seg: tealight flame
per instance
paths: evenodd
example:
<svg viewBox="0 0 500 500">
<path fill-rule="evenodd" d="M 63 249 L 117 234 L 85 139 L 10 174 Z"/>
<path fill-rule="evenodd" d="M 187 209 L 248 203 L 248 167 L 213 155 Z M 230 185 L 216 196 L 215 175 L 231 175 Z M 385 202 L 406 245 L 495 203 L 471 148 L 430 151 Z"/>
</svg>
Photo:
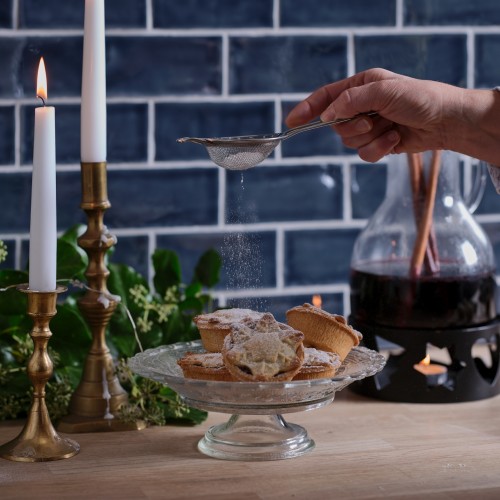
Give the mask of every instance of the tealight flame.
<svg viewBox="0 0 500 500">
<path fill-rule="evenodd" d="M 431 355 L 427 354 L 424 359 L 421 360 L 419 364 L 422 365 L 426 366 L 430 365 L 430 356 Z"/>
<path fill-rule="evenodd" d="M 322 300 L 321 295 L 313 295 L 312 300 L 312 302 L 314 306 L 321 309 L 322 305 Z"/>
<path fill-rule="evenodd" d="M 47 101 L 47 80 L 45 66 L 43 56 L 40 60 L 38 71 L 37 80 L 37 88 L 36 93 L 37 97 L 40 97 L 43 101 Z"/>
</svg>

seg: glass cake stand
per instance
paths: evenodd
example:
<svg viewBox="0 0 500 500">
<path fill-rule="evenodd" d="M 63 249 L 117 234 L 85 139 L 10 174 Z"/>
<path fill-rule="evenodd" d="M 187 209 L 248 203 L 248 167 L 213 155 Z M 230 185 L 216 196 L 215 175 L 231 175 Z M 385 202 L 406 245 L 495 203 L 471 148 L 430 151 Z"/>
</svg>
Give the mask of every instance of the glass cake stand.
<svg viewBox="0 0 500 500">
<path fill-rule="evenodd" d="M 336 393 L 353 382 L 375 374 L 383 368 L 386 359 L 378 352 L 362 347 L 353 348 L 334 377 L 303 381 L 254 383 L 246 382 L 205 381 L 185 378 L 176 361 L 188 352 L 205 352 L 200 340 L 153 348 L 137 354 L 127 361 L 132 371 L 139 375 L 164 384 L 176 391 L 187 405 L 205 410 L 232 414 L 228 422 L 211 427 L 197 445 L 202 453 L 218 459 L 256 461 L 285 459 L 300 456 L 312 450 L 315 444 L 303 427 L 285 421 L 282 414 L 304 411 L 320 408 L 332 402 Z"/>
</svg>

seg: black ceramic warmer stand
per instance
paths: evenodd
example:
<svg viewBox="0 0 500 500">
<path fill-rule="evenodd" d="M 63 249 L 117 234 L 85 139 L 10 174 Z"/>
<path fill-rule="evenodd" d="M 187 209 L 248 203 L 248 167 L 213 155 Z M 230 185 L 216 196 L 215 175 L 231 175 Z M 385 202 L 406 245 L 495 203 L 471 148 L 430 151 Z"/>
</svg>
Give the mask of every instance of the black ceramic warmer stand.
<svg viewBox="0 0 500 500">
<path fill-rule="evenodd" d="M 371 325 L 357 320 L 351 316 L 348 322 L 363 334 L 363 343 L 366 347 L 381 352 L 388 341 L 401 347 L 400 353 L 389 356 L 385 368 L 378 374 L 351 385 L 352 390 L 363 395 L 389 401 L 419 403 L 448 403 L 481 400 L 500 394 L 499 358 L 500 336 L 500 319 L 498 318 L 486 324 L 472 327 L 435 330 L 429 329 L 402 329 Z M 440 349 L 447 348 L 451 361 L 447 368 L 447 376 L 437 385 L 431 383 L 428 377 L 416 370 L 414 366 L 425 357 L 428 343 Z M 482 359 L 473 356 L 473 347 L 475 343 L 483 344 L 484 349 L 489 349 L 492 361 L 491 366 L 486 366 Z"/>
</svg>

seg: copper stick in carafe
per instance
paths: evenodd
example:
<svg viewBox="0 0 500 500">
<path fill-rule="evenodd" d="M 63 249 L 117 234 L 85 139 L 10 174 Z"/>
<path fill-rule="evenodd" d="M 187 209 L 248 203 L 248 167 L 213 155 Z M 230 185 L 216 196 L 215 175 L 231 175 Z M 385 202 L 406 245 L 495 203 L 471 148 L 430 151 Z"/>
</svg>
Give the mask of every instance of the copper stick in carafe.
<svg viewBox="0 0 500 500">
<path fill-rule="evenodd" d="M 433 240 L 432 231 L 432 221 L 439 174 L 441 162 L 441 151 L 433 151 L 432 156 L 428 183 L 425 189 L 425 200 L 422 209 L 416 211 L 417 235 L 413 250 L 410 266 L 410 276 L 415 277 L 419 277 L 422 271 L 422 267 L 426 254 L 429 267 L 431 272 L 436 272 L 438 264 L 437 251 L 434 240 L 430 245 L 430 236 Z M 414 197 L 414 204 L 418 185 L 424 182 L 420 155 L 410 155 L 409 165 L 412 190 Z M 421 215 L 417 216 L 417 211 Z"/>
</svg>

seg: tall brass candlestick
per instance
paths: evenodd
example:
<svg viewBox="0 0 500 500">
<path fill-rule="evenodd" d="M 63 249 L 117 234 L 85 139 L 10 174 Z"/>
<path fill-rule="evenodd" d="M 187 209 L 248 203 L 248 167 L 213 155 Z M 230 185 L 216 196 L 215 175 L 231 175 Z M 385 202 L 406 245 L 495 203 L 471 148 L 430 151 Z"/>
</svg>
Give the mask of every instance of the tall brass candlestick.
<svg viewBox="0 0 500 500">
<path fill-rule="evenodd" d="M 120 407 L 128 402 L 128 395 L 121 386 L 116 375 L 112 357 L 106 344 L 105 335 L 108 324 L 118 303 L 110 297 L 107 288 L 107 279 L 110 273 L 105 264 L 105 254 L 115 244 L 116 239 L 103 223 L 104 213 L 111 205 L 108 199 L 106 162 L 81 163 L 82 195 L 81 207 L 87 215 L 88 221 L 87 230 L 78 240 L 78 244 L 87 253 L 89 260 L 86 276 L 90 290 L 79 300 L 78 305 L 90 327 L 93 341 L 85 363 L 81 381 L 71 398 L 69 415 L 62 420 L 58 428 L 65 432 L 88 432 L 106 430 L 131 430 L 142 427 L 120 422 L 115 416 Z"/>
<path fill-rule="evenodd" d="M 17 288 L 27 294 L 28 301 L 27 312 L 34 322 L 30 335 L 34 343 L 34 350 L 27 367 L 27 372 L 34 389 L 33 394 L 32 405 L 24 428 L 16 438 L 0 447 L 0 457 L 14 461 L 29 462 L 50 461 L 69 458 L 78 453 L 80 448 L 78 443 L 70 439 L 61 437 L 55 430 L 52 425 L 45 401 L 45 387 L 53 372 L 53 364 L 47 352 L 47 345 L 52 334 L 49 327 L 50 320 L 56 313 L 57 294 L 64 292 L 67 288 L 59 286 L 56 291 L 42 292 L 30 290 L 27 285 L 22 285 Z"/>
</svg>

